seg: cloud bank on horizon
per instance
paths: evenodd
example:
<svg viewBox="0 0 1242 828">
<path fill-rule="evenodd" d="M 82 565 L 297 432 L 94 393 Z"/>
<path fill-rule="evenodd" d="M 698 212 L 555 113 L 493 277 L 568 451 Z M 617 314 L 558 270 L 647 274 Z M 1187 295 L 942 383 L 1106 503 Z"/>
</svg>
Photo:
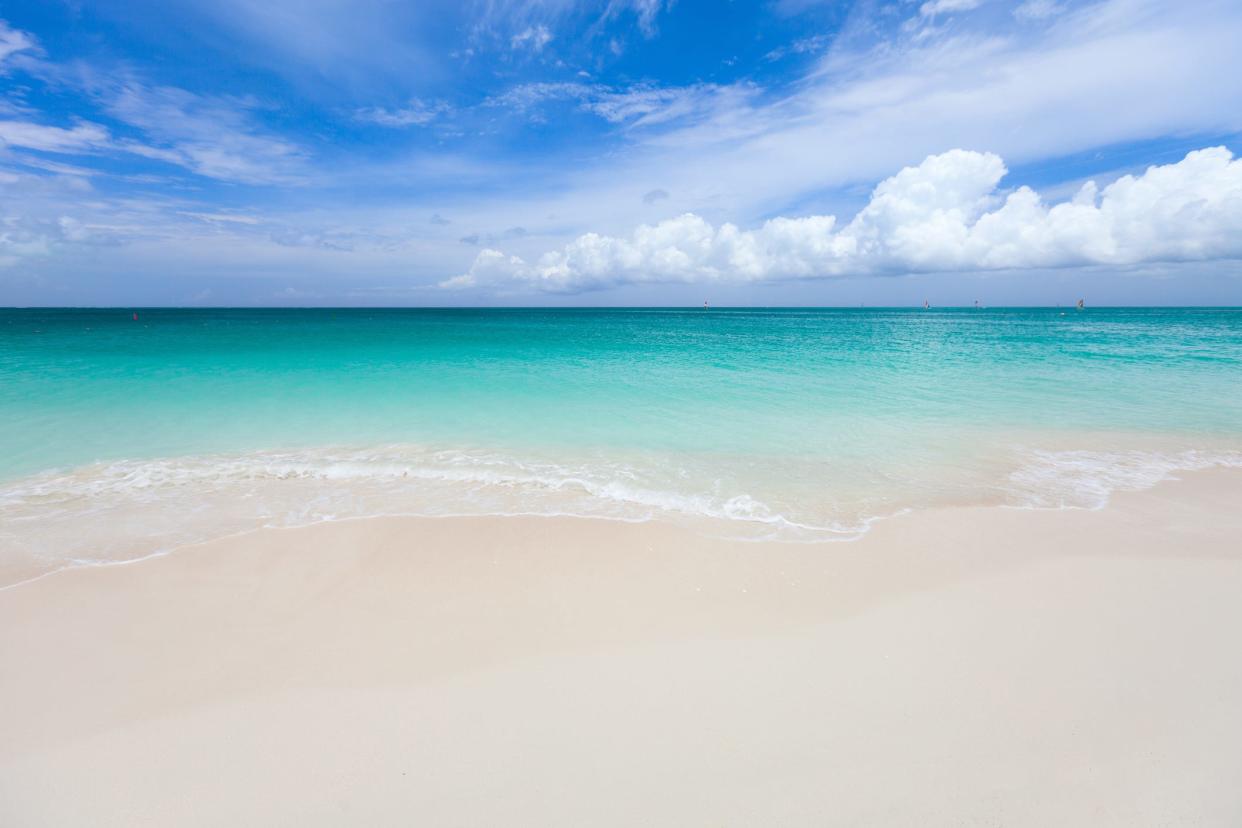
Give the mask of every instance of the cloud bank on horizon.
<svg viewBox="0 0 1242 828">
<path fill-rule="evenodd" d="M 1097 285 L 1096 301 L 1242 302 L 1242 70 L 1242 6 L 1224 0 L 847 0 L 677 0 L 465 0 L 455 3 L 349 5 L 327 0 L 187 0 L 170 8 L 151 0 L 98 0 L 80 7 L 16 0 L 0 11 L 0 304 L 310 304 L 663 303 L 684 301 L 700 285 L 715 285 L 728 302 L 811 304 L 892 299 L 901 280 L 963 300 L 987 277 L 992 303 L 1047 301 L 1065 284 Z"/>
<path fill-rule="evenodd" d="M 588 233 L 530 263 L 490 247 L 480 252 L 468 272 L 440 283 L 445 288 L 533 289 L 572 292 L 647 282 L 735 282 L 970 270 L 1006 270 L 1242 258 L 1242 164 L 1226 147 L 1195 150 L 1178 163 L 1152 167 L 1139 176 L 1125 175 L 1102 189 L 1093 181 L 1085 182 L 1071 199 L 1050 206 L 1030 187 L 1022 186 L 1004 196 L 997 188 L 1007 171 L 998 155 L 957 149 L 936 155 L 879 183 L 866 206 L 847 224 L 838 228 L 835 216 L 777 217 L 748 232 L 728 222 L 716 228 L 693 212 L 640 228 L 624 239 Z"/>
</svg>

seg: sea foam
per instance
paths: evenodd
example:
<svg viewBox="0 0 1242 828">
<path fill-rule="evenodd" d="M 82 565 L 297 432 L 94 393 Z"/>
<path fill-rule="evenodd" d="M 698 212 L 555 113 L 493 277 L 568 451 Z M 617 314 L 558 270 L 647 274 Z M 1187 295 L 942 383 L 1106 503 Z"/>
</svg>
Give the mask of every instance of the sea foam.
<svg viewBox="0 0 1242 828">
<path fill-rule="evenodd" d="M 1136 450 L 1126 451 L 1100 451 L 1082 450 L 1056 451 L 1036 450 L 1026 464 L 1010 474 L 1006 488 L 1012 505 L 1040 508 L 1077 508 L 1098 509 L 1106 506 L 1113 492 L 1143 490 L 1174 477 L 1179 473 L 1218 467 L 1242 468 L 1242 452 L 1190 450 L 1170 452 Z"/>
<path fill-rule="evenodd" d="M 927 499 L 927 485 L 871 497 L 860 487 L 854 500 L 813 488 L 782 485 L 779 465 L 760 474 L 748 460 L 743 473 L 671 456 L 624 460 L 598 456 L 576 461 L 516 457 L 479 449 L 439 449 L 410 445 L 387 445 L 362 448 L 332 447 L 117 461 L 43 473 L 0 484 L 0 583 L 6 570 L 27 574 L 64 567 L 126 561 L 192 543 L 263 527 L 292 527 L 330 520 L 383 515 L 436 516 L 529 515 L 594 517 L 628 521 L 663 519 L 690 523 L 703 532 L 738 539 L 819 542 L 857 539 L 879 518 L 922 507 L 992 503 L 1037 508 L 1100 508 L 1114 491 L 1147 488 L 1182 471 L 1221 466 L 1242 468 L 1242 451 L 1154 451 L 1020 450 L 1018 465 L 992 480 L 982 475 L 953 487 L 954 498 Z M 739 489 L 743 478 L 752 491 Z"/>
</svg>

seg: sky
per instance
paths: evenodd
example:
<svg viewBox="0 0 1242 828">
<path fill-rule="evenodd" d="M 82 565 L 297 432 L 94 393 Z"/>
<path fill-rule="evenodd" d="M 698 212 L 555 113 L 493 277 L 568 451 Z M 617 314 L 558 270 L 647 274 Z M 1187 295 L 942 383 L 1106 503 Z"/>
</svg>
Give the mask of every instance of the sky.
<svg viewBox="0 0 1242 828">
<path fill-rule="evenodd" d="M 456 0 L 452 3 L 328 0 L 5 0 L 0 5 L 0 305 L 100 306 L 781 305 L 1049 304 L 1242 304 L 1242 5 L 1233 0 L 1016 0 Z"/>
</svg>

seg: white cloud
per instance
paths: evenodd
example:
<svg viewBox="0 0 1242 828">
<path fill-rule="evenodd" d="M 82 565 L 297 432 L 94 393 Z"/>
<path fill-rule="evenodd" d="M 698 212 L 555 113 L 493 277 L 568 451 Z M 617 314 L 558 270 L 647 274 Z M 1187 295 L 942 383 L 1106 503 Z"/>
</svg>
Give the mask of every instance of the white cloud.
<svg viewBox="0 0 1242 828">
<path fill-rule="evenodd" d="M 604 17 L 608 18 L 617 16 L 626 9 L 633 11 L 636 16 L 640 30 L 648 37 L 653 36 L 655 32 L 655 20 L 666 5 L 664 0 L 609 0 Z M 671 0 L 666 4 L 672 6 Z"/>
<path fill-rule="evenodd" d="M 598 86 L 576 82 L 533 82 L 516 85 L 501 94 L 489 98 L 484 102 L 485 106 L 505 107 L 521 111 L 529 110 L 547 101 L 570 99 L 580 99 L 589 97 Z"/>
<path fill-rule="evenodd" d="M 747 232 L 728 222 L 717 228 L 691 212 L 655 225 L 641 225 L 627 239 L 587 233 L 532 263 L 490 248 L 479 253 L 469 271 L 441 284 L 449 288 L 533 289 L 557 292 L 573 292 L 633 283 L 684 282 L 743 282 L 878 274 L 1121 265 L 1242 257 L 1242 162 L 1223 146 L 1192 152 L 1175 164 L 1150 167 L 1140 176 L 1125 175 L 1101 190 L 1091 181 L 1070 200 L 1049 206 L 1028 186 L 1005 193 L 998 187 L 1007 170 L 999 156 L 959 149 L 933 156 L 879 183 L 866 206 L 847 224 L 839 227 L 835 216 L 779 217 Z"/>
<path fill-rule="evenodd" d="M 982 0 L 929 0 L 920 6 L 920 14 L 926 17 L 955 12 L 973 10 L 982 4 Z"/>
<path fill-rule="evenodd" d="M 80 122 L 70 129 L 43 125 L 25 121 L 8 120 L 0 122 L 0 144 L 48 152 L 71 153 L 97 150 L 110 144 L 110 134 L 104 127 L 87 122 Z"/>
<path fill-rule="evenodd" d="M 787 45 L 775 48 L 765 55 L 765 60 L 772 61 L 780 60 L 791 54 L 804 54 L 822 51 L 832 40 L 828 34 L 819 34 L 798 39 Z"/>
<path fill-rule="evenodd" d="M 6 21 L 0 19 L 0 65 L 9 57 L 16 53 L 37 48 L 37 41 L 29 34 L 23 31 L 12 28 Z"/>
<path fill-rule="evenodd" d="M 45 171 L 64 176 L 75 176 L 87 178 L 97 176 L 101 173 L 97 169 L 61 163 L 37 156 L 24 154 L 20 156 L 14 156 L 11 160 L 25 168 Z"/>
<path fill-rule="evenodd" d="M 180 165 L 200 175 L 221 180 L 255 184 L 297 183 L 304 155 L 296 145 L 264 133 L 251 121 L 248 110 L 255 106 L 252 102 L 232 98 L 202 96 L 174 87 L 151 87 L 129 79 L 115 86 L 105 85 L 100 95 L 112 116 L 144 131 L 151 141 L 145 146 L 133 142 L 119 145 L 125 151 Z"/>
<path fill-rule="evenodd" d="M 636 126 L 652 126 L 677 120 L 706 116 L 723 106 L 734 106 L 740 98 L 746 98 L 756 90 L 746 85 L 722 86 L 711 84 L 695 84 L 682 87 L 632 87 L 626 90 L 605 92 L 583 102 L 582 107 L 612 123 L 630 122 Z"/>
<path fill-rule="evenodd" d="M 656 22 L 661 12 L 673 5 L 672 0 L 465 0 L 461 5 L 465 8 L 467 17 L 471 22 L 473 40 L 479 47 L 491 42 L 507 43 L 512 49 L 529 48 L 537 53 L 553 39 L 555 32 L 562 31 L 568 26 L 586 26 L 582 36 L 591 39 L 611 29 L 614 22 L 633 20 L 644 37 L 650 38 L 656 34 Z M 617 54 L 621 44 L 614 38 L 608 44 Z"/>
<path fill-rule="evenodd" d="M 64 216 L 0 215 L 0 269 L 10 268 L 52 255 L 58 247 L 67 242 L 74 243 L 91 241 L 92 229 L 73 217 Z"/>
<path fill-rule="evenodd" d="M 513 49 L 527 48 L 536 53 L 541 52 L 548 43 L 552 40 L 553 36 L 547 26 L 541 24 L 534 26 L 529 26 L 511 38 L 510 44 Z"/>
<path fill-rule="evenodd" d="M 496 225 L 531 215 L 575 216 L 573 235 L 597 228 L 615 234 L 646 219 L 640 195 L 657 185 L 676 195 L 670 202 L 675 208 L 751 223 L 800 203 L 828 200 L 842 188 L 872 182 L 931 153 L 957 146 L 989 149 L 1016 165 L 1040 163 L 1085 151 L 1170 136 L 1232 134 L 1242 129 L 1242 74 L 1236 71 L 1237 42 L 1242 33 L 1242 6 L 1200 1 L 1174 7 L 1148 0 L 1109 0 L 1065 11 L 1043 26 L 1020 25 L 1007 13 L 983 17 L 988 30 L 954 29 L 919 42 L 888 32 L 864 43 L 834 44 L 810 74 L 784 96 L 773 90 L 719 94 L 694 117 L 662 122 L 660 128 L 626 130 L 631 143 L 598 165 L 548 170 L 559 192 L 534 189 L 480 207 L 498 213 Z"/>
<path fill-rule="evenodd" d="M 613 124 L 625 124 L 636 127 L 650 127 L 675 121 L 690 122 L 709 116 L 722 109 L 734 107 L 757 92 L 756 88 L 745 84 L 726 86 L 704 83 L 673 87 L 659 87 L 642 83 L 618 90 L 605 85 L 574 82 L 535 82 L 518 85 L 486 101 L 487 106 L 505 107 L 524 113 L 535 113 L 542 104 L 555 101 L 576 101 L 580 110 L 591 113 Z"/>
<path fill-rule="evenodd" d="M 462 141 L 393 158 L 379 153 L 333 154 L 330 164 L 299 153 L 259 155 L 250 170 L 200 165 L 182 146 L 220 146 L 226 160 L 239 154 L 229 134 L 310 146 L 322 136 L 285 139 L 264 126 L 268 112 L 256 102 L 221 97 L 191 100 L 168 110 L 174 127 L 185 112 L 196 116 L 195 132 L 114 124 L 82 108 L 83 116 L 110 124 L 113 151 L 137 153 L 204 173 L 309 178 L 326 185 L 262 199 L 263 215 L 295 229 L 278 237 L 269 229 L 181 216 L 176 210 L 218 211 L 219 191 L 183 177 L 178 188 L 151 189 L 170 202 L 118 222 L 111 207 L 87 208 L 81 190 L 65 189 L 40 208 L 5 183 L 0 191 L 15 213 L 55 217 L 70 212 L 89 226 L 124 223 L 132 230 L 111 232 L 116 242 L 83 254 L 61 240 L 57 255 L 39 262 L 40 273 L 104 290 L 116 272 L 156 272 L 193 266 L 201 272 L 272 274 L 285 267 L 333 275 L 347 285 L 371 266 L 402 286 L 464 272 L 481 247 L 497 247 L 535 267 L 545 250 L 558 250 L 589 230 L 628 242 L 636 225 L 689 211 L 707 220 L 714 236 L 723 220 L 755 233 L 767 216 L 837 213 L 839 234 L 870 184 L 947 146 L 991 149 L 1016 168 L 1034 165 L 1055 177 L 1062 157 L 1081 153 L 1097 171 L 1144 157 L 1127 151 L 1128 143 L 1191 135 L 1230 135 L 1242 128 L 1242 74 L 1235 71 L 1242 7 L 1224 0 L 1189 0 L 1185 4 L 1124 0 L 1071 4 L 1048 22 L 1028 26 L 995 3 L 916 42 L 898 30 L 899 15 L 918 16 L 920 0 L 896 5 L 892 25 L 855 37 L 835 37 L 811 71 L 791 85 L 733 97 L 702 95 L 692 117 L 662 118 L 676 97 L 639 88 L 599 87 L 589 78 L 559 105 L 619 118 L 607 144 L 575 144 L 580 153 L 523 154 L 520 160 Z M 81 91 L 102 108 L 131 76 L 114 65 L 99 69 L 93 86 L 75 85 L 80 65 L 65 64 L 58 91 Z M 435 85 L 401 61 L 402 87 L 390 90 L 368 72 L 353 105 L 398 101 Z M 324 83 L 318 72 L 342 73 L 351 62 L 325 44 L 322 57 L 304 64 L 311 86 Z M 499 28 L 488 43 L 507 52 L 510 36 L 541 20 L 536 15 Z M 352 248 L 348 266 L 329 244 L 284 246 L 294 238 L 329 239 Z M 16 121 L 46 121 L 72 133 L 74 122 L 12 110 L 2 116 Z M 426 224 L 433 208 L 453 217 L 452 232 Z M 255 206 L 247 192 L 231 190 L 226 202 L 240 210 Z M 574 21 L 575 10 L 545 17 L 552 32 L 566 36 L 555 20 Z M 389 188 L 410 194 L 405 205 L 372 196 Z M 359 42 L 335 25 L 322 25 L 325 40 L 340 34 L 351 48 Z M 525 239 L 502 238 L 504 228 L 521 224 L 531 231 Z M 36 154 L 18 148 L 10 153 L 18 169 Z M 671 195 L 653 206 L 642 198 L 657 188 Z M 809 285 L 788 290 L 845 290 L 846 286 Z M 474 233 L 481 246 L 470 249 L 456 239 Z M 25 51 L 7 62 L 29 72 Z M 676 291 L 661 288 L 642 295 L 659 299 Z M 332 113 L 352 115 L 333 95 Z M 521 287 L 531 283 L 502 276 L 499 283 Z M 333 192 L 356 192 L 357 198 L 332 200 Z M 210 103 L 225 116 L 213 127 Z M 603 50 L 612 27 L 593 44 Z M 300 128 L 285 117 L 283 130 Z M 581 81 L 568 70 L 555 75 Z"/>
<path fill-rule="evenodd" d="M 0 221 L 0 269 L 10 268 L 29 258 L 45 256 L 50 252 L 52 240 L 48 233 L 38 228 L 30 226 L 31 222 L 20 222 L 12 217 Z"/>
<path fill-rule="evenodd" d="M 201 96 L 173 86 L 151 87 L 121 72 L 118 77 L 82 64 L 65 67 L 38 58 L 24 67 L 43 80 L 68 87 L 87 95 L 110 116 L 142 132 L 141 138 L 119 138 L 103 125 L 80 119 L 71 127 L 52 126 L 27 119 L 35 113 L 19 107 L 8 111 L 23 117 L 0 120 L 0 146 L 43 152 L 79 155 L 131 154 L 179 166 L 203 176 L 225 181 L 259 184 L 299 183 L 306 155 L 296 145 L 266 133 L 255 121 L 252 113 L 260 107 L 255 101 L 227 96 Z"/>
<path fill-rule="evenodd" d="M 448 111 L 450 107 L 440 102 L 429 104 L 417 99 L 411 99 L 407 106 L 397 109 L 388 109 L 380 107 L 359 108 L 354 114 L 355 120 L 395 128 L 414 126 L 426 126 Z"/>
</svg>

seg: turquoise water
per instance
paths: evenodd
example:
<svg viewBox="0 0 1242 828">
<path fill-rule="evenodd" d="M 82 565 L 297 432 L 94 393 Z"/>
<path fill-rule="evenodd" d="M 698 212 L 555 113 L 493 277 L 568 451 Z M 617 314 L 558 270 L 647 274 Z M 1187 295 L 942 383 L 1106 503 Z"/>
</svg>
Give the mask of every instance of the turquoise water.
<svg viewBox="0 0 1242 828">
<path fill-rule="evenodd" d="M 569 513 L 636 519 L 665 516 L 699 522 L 709 531 L 810 540 L 855 537 L 873 519 L 911 508 L 961 503 L 1098 506 L 1113 489 L 1146 485 L 1181 468 L 1238 462 L 1242 438 L 1242 309 L 1087 309 L 947 310 L 139 310 L 41 310 L 0 310 L 0 566 L 40 567 L 137 555 L 227 531 L 365 514 Z"/>
</svg>

